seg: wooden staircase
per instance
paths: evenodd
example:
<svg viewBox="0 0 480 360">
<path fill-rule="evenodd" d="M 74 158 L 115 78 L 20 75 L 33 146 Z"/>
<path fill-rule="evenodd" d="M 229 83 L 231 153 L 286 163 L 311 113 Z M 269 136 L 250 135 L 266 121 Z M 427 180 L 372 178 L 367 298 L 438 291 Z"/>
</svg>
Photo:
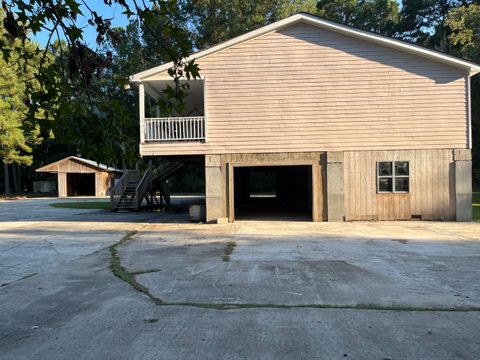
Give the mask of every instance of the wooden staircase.
<svg viewBox="0 0 480 360">
<path fill-rule="evenodd" d="M 164 161 L 159 166 L 154 169 L 153 174 L 154 177 L 152 181 L 152 190 L 156 191 L 159 190 L 161 182 L 165 181 L 169 178 L 185 164 L 177 161 Z"/>
<path fill-rule="evenodd" d="M 154 168 L 150 165 L 146 172 L 141 177 L 139 171 L 133 170 L 126 170 L 118 182 L 111 191 L 110 199 L 112 211 L 140 211 L 144 198 L 147 203 L 147 208 L 154 209 L 163 207 L 162 198 L 162 193 L 158 199 L 157 195 L 161 187 L 160 184 L 165 181 L 184 165 L 180 162 L 162 161 L 159 166 Z"/>
<path fill-rule="evenodd" d="M 123 193 L 118 202 L 114 211 L 129 210 L 135 210 L 136 204 L 136 189 L 138 185 L 138 182 L 133 181 L 128 183 Z"/>
</svg>

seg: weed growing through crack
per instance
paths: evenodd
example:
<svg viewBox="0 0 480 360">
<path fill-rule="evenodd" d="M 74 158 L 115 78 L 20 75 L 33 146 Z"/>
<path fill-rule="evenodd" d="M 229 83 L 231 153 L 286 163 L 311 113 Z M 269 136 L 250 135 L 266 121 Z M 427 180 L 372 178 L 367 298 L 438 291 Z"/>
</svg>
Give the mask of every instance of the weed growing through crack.
<svg viewBox="0 0 480 360">
<path fill-rule="evenodd" d="M 148 296 L 156 305 L 169 306 L 188 306 L 207 309 L 224 310 L 247 309 L 260 309 L 264 308 L 275 309 L 295 309 L 302 308 L 325 309 L 340 309 L 369 310 L 419 312 L 428 312 L 432 311 L 439 312 L 480 312 L 480 307 L 476 306 L 454 307 L 425 307 L 394 305 L 364 304 L 339 305 L 335 304 L 301 304 L 295 305 L 264 303 L 210 303 L 188 302 L 171 302 L 163 301 L 149 292 L 149 289 L 137 282 L 135 275 L 152 272 L 160 271 L 160 269 L 149 270 L 138 272 L 128 272 L 121 264 L 117 248 L 133 237 L 138 231 L 132 231 L 124 236 L 120 241 L 109 248 L 111 255 L 111 269 L 114 275 L 129 284 L 136 290 Z M 227 243 L 224 249 L 223 261 L 229 261 L 229 256 L 234 250 L 236 243 L 232 241 Z M 158 321 L 158 319 L 144 319 L 145 322 L 152 323 Z"/>
<path fill-rule="evenodd" d="M 151 294 L 147 288 L 139 283 L 136 279 L 135 274 L 127 271 L 121 264 L 120 259 L 117 248 L 133 237 L 138 231 L 131 231 L 124 236 L 120 241 L 113 245 L 109 248 L 111 255 L 111 264 L 110 266 L 113 273 L 116 276 L 129 284 L 136 290 L 143 293 L 149 297 L 157 304 L 163 303 L 162 301 Z"/>
<path fill-rule="evenodd" d="M 230 256 L 236 246 L 236 242 L 232 241 L 231 241 L 227 243 L 224 249 L 224 254 L 222 259 L 224 262 L 228 262 L 230 260 Z"/>
</svg>

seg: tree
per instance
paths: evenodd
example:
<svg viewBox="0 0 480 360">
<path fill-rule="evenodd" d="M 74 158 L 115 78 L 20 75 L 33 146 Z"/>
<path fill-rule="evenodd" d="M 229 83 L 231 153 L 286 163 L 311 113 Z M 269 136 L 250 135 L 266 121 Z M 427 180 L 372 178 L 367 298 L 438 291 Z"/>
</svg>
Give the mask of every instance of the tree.
<svg viewBox="0 0 480 360">
<path fill-rule="evenodd" d="M 449 41 L 452 47 L 452 52 L 466 59 L 477 62 L 480 62 L 480 5 L 472 4 L 469 6 L 464 6 L 457 8 L 451 10 L 446 18 L 445 25 L 449 27 L 450 30 Z"/>
<path fill-rule="evenodd" d="M 407 0 L 403 0 L 402 5 L 400 30 L 403 38 L 412 42 L 439 50 L 444 52 L 448 52 L 450 48 L 449 39 L 449 30 L 445 23 L 448 15 L 453 9 L 469 4 L 472 0 L 417 0 L 413 1 Z"/>
<path fill-rule="evenodd" d="M 29 112 L 30 100 L 26 83 L 31 80 L 30 86 L 36 88 L 38 84 L 33 78 L 40 60 L 39 56 L 34 57 L 27 63 L 20 62 L 15 48 L 22 46 L 32 49 L 36 46 L 27 40 L 22 44 L 17 40 L 7 45 L 3 50 L 10 51 L 10 60 L 8 64 L 0 57 L 0 157 L 4 165 L 5 187 L 5 193 L 10 194 L 10 186 L 9 165 L 30 165 L 32 161 L 32 145 L 37 144 L 42 140 L 39 123 L 44 114 L 43 110 L 39 109 L 33 114 Z M 0 26 L 0 41 L 5 38 L 5 32 Z M 14 176 L 15 191 L 18 191 L 18 179 Z M 0 9 L 0 20 L 4 17 Z"/>
<path fill-rule="evenodd" d="M 127 78 L 116 78 L 113 83 L 112 62 L 114 55 L 111 49 L 103 46 L 106 41 L 114 45 L 118 44 L 118 33 L 111 28 L 111 21 L 96 13 L 93 1 L 81 0 L 54 1 L 50 0 L 12 1 L 2 0 L 2 7 L 5 13 L 3 23 L 6 38 L 0 39 L 0 47 L 5 61 L 10 64 L 13 50 L 18 56 L 18 60 L 25 64 L 40 55 L 40 63 L 33 78 L 40 86 L 32 86 L 31 82 L 27 80 L 26 93 L 31 100 L 28 109 L 31 117 L 42 108 L 48 118 L 59 120 L 56 130 L 63 141 L 72 140 L 80 152 L 95 159 L 113 164 L 132 152 L 127 150 L 132 145 L 132 138 L 125 136 L 124 130 L 127 123 L 132 123 L 122 106 L 122 96 L 115 97 L 127 82 Z M 191 37 L 185 22 L 181 20 L 178 3 L 174 0 L 152 0 L 147 8 L 146 2 L 118 0 L 103 0 L 106 5 L 119 7 L 131 19 L 136 19 L 143 32 L 148 33 L 165 56 L 165 61 L 173 61 L 173 68 L 169 71 L 175 84 L 168 94 L 169 106 L 180 106 L 189 90 L 182 80 L 199 77 L 198 68 L 194 62 L 184 60 L 192 50 Z M 28 39 L 29 33 L 34 35 L 42 30 L 49 35 L 45 48 L 23 46 Z M 84 21 L 88 19 L 88 26 L 95 28 L 98 34 L 96 48 L 89 47 L 83 40 Z M 51 64 L 44 62 L 52 52 L 57 60 Z M 10 50 L 7 45 L 14 42 L 21 44 Z"/>
<path fill-rule="evenodd" d="M 311 13 L 315 12 L 315 0 L 187 0 L 182 8 L 184 14 L 188 14 L 191 20 L 193 26 L 194 38 L 194 44 L 197 49 L 202 49 L 216 44 L 286 17 L 302 11 Z"/>
<path fill-rule="evenodd" d="M 355 22 L 356 13 L 358 8 L 358 0 L 319 0 L 317 3 L 318 15 L 329 20 L 335 21 L 347 25 L 353 25 Z"/>
<path fill-rule="evenodd" d="M 450 29 L 449 41 L 451 45 L 451 52 L 456 55 L 480 64 L 480 5 L 476 4 L 472 4 L 469 6 L 464 6 L 451 10 L 448 15 L 445 23 Z M 472 136 L 474 144 L 472 152 L 473 158 L 473 166 L 476 170 L 477 174 L 480 174 L 480 148 L 478 142 L 480 138 L 480 79 L 478 75 L 471 79 L 472 119 Z M 474 181 L 480 181 L 474 177 Z M 477 182 L 476 186 L 480 186 Z"/>
<path fill-rule="evenodd" d="M 386 35 L 393 35 L 396 33 L 399 21 L 399 10 L 398 3 L 394 0 L 319 0 L 317 3 L 317 14 L 321 17 L 347 25 L 358 27 L 358 28 Z"/>
</svg>

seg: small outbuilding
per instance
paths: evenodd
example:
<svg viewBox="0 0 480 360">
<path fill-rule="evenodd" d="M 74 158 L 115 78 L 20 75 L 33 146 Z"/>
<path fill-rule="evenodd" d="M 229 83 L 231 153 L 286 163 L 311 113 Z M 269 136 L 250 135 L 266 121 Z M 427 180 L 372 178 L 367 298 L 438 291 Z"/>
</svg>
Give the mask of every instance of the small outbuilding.
<svg viewBox="0 0 480 360">
<path fill-rule="evenodd" d="M 42 167 L 36 170 L 37 172 L 58 173 L 58 197 L 79 196 L 103 196 L 108 195 L 116 177 L 122 173 L 122 171 L 94 161 L 74 156 L 71 156 Z"/>
</svg>

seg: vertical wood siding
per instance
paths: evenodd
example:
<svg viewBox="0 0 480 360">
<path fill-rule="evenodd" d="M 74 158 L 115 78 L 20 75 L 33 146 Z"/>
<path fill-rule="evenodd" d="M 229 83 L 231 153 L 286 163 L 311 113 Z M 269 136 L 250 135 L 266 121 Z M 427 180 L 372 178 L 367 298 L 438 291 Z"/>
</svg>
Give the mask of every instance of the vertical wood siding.
<svg viewBox="0 0 480 360">
<path fill-rule="evenodd" d="M 452 150 L 400 150 L 396 151 L 359 151 L 345 152 L 344 157 L 345 211 L 346 220 L 406 220 L 411 219 L 413 215 L 420 215 L 425 220 L 451 220 L 455 219 L 454 195 L 452 191 L 453 181 L 453 159 Z M 379 194 L 376 190 L 376 161 L 409 161 L 410 171 L 410 190 L 408 194 L 398 193 Z"/>
<path fill-rule="evenodd" d="M 277 32 L 273 32 L 218 52 L 198 60 L 202 75 L 208 78 L 206 97 L 208 129 L 207 143 L 185 142 L 157 144 L 141 144 L 142 155 L 205 154 L 314 151 L 466 148 L 468 134 L 465 72 L 437 62 L 304 24 L 298 24 Z M 158 74 L 156 79 L 165 78 L 166 74 Z"/>
</svg>

